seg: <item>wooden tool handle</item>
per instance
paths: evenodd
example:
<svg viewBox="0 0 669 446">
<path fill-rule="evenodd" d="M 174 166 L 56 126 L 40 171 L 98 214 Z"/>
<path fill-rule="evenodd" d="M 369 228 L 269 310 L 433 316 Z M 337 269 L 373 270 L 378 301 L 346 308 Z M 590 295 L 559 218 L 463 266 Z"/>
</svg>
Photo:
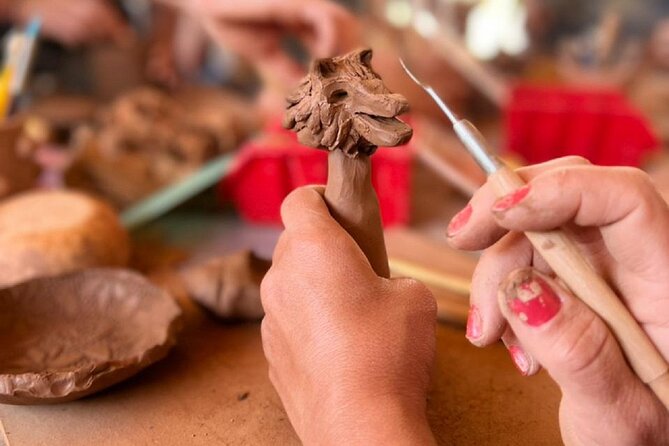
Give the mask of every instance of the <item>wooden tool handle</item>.
<svg viewBox="0 0 669 446">
<path fill-rule="evenodd" d="M 665 406 L 669 410 L 669 367 L 667 363 L 620 299 L 597 273 L 589 262 L 581 253 L 567 231 L 562 229 L 546 232 L 525 232 L 526 236 L 556 274 L 571 290 L 578 297 L 606 322 L 616 337 L 629 363 L 639 378 L 648 384 Z M 490 176 L 489 180 L 493 186 L 497 195 L 501 197 L 513 192 L 526 183 L 511 169 L 505 167 Z"/>
<path fill-rule="evenodd" d="M 329 152 L 328 161 L 328 179 L 324 194 L 325 200 L 333 217 L 354 239 L 365 255 L 378 276 L 386 278 L 390 278 L 390 272 L 385 244 L 379 203 L 371 182 L 371 164 L 368 156 L 349 157 L 339 150 Z"/>
</svg>

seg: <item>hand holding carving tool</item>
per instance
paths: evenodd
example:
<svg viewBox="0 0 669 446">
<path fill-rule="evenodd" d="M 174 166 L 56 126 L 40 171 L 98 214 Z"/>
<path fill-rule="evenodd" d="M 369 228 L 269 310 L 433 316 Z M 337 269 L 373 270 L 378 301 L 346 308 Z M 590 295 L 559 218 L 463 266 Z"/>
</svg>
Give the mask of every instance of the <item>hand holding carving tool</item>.
<svg viewBox="0 0 669 446">
<path fill-rule="evenodd" d="M 665 406 L 669 410 L 669 366 L 626 307 L 604 279 L 599 276 L 572 239 L 563 228 L 546 232 L 525 232 L 526 236 L 556 274 L 570 289 L 579 298 L 604 320 L 617 339 L 630 365 L 640 379 L 649 386 Z M 468 121 L 457 117 L 431 87 L 418 80 L 401 59 L 403 68 L 412 80 L 427 92 L 453 124 L 453 128 L 462 143 L 484 171 L 498 196 L 503 197 L 523 186 L 525 182 L 491 153 L 484 138 L 474 125 Z"/>
</svg>

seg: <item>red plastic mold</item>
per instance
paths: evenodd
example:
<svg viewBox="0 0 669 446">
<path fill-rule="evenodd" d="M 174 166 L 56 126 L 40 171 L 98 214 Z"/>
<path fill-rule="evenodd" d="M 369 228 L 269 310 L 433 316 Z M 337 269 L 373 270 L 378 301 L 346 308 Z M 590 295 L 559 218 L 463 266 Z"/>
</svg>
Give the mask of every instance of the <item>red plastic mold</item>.
<svg viewBox="0 0 669 446">
<path fill-rule="evenodd" d="M 519 154 L 530 164 L 541 162 L 567 155 L 580 155 L 599 165 L 616 165 L 639 166 L 645 156 L 659 147 L 659 141 L 645 118 L 617 91 L 579 89 L 564 87 L 525 86 L 514 88 L 511 100 L 505 111 L 506 150 Z"/>
<path fill-rule="evenodd" d="M 219 188 L 220 196 L 231 199 L 242 217 L 247 221 L 259 223 L 280 223 L 280 207 L 283 200 L 291 191 L 298 187 L 313 184 L 325 184 L 327 177 L 327 152 L 306 147 L 299 144 L 294 133 L 272 126 L 258 139 L 250 142 L 241 148 L 236 164 L 231 173 L 221 183 Z M 412 153 L 409 145 L 395 148 L 380 148 L 372 158 L 372 181 L 378 195 L 384 226 L 407 224 L 410 217 L 410 194 Z"/>
</svg>

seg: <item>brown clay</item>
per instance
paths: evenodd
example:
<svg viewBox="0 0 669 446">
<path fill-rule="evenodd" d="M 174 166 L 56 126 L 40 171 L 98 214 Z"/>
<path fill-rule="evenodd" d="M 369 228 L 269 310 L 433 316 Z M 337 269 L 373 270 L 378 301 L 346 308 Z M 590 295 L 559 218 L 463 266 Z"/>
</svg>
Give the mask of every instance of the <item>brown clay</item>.
<svg viewBox="0 0 669 446">
<path fill-rule="evenodd" d="M 371 67 L 372 50 L 366 49 L 335 58 L 317 60 L 294 94 L 289 97 L 284 126 L 296 132 L 301 143 L 309 146 L 329 150 L 328 180 L 325 191 L 325 199 L 333 216 L 355 240 L 367 257 L 376 273 L 382 277 L 390 277 L 382 229 L 378 200 L 371 183 L 371 166 L 369 158 L 379 146 L 395 146 L 407 143 L 412 135 L 412 128 L 396 117 L 408 110 L 408 102 L 400 95 L 391 93 Z"/>
<path fill-rule="evenodd" d="M 31 191 L 16 196 L 0 203 L 0 279 L 0 287 L 43 276 L 54 275 L 94 266 L 124 266 L 128 262 L 130 247 L 129 239 L 116 214 L 107 204 L 80 193 L 68 191 Z"/>
<path fill-rule="evenodd" d="M 226 319 L 259 320 L 264 314 L 260 299 L 260 283 L 271 265 L 269 261 L 257 257 L 253 252 L 245 250 L 226 256 L 216 258 L 205 263 L 188 268 L 181 274 L 188 292 L 192 298 L 219 317 Z"/>
<path fill-rule="evenodd" d="M 68 184 L 94 190 L 103 194 L 121 207 L 130 204 L 157 190 L 191 174 L 208 161 L 221 154 L 235 149 L 253 130 L 248 107 L 244 108 L 237 97 L 214 90 L 189 89 L 170 95 L 154 88 L 142 87 L 126 93 L 100 112 L 93 126 L 83 127 L 76 132 L 73 143 L 79 158 L 67 176 Z"/>
<path fill-rule="evenodd" d="M 174 344 L 181 310 L 171 297 L 138 274 L 126 270 L 112 269 L 91 269 L 56 277 L 35 279 L 0 291 L 0 402 L 10 404 L 42 404 L 74 400 L 94 393 L 130 377 L 149 365 L 163 358 Z"/>
<path fill-rule="evenodd" d="M 40 172 L 39 168 L 32 158 L 32 151 L 27 141 L 23 137 L 23 119 L 15 119 L 0 124 L 0 199 L 21 191 L 29 189 L 35 185 Z"/>
</svg>

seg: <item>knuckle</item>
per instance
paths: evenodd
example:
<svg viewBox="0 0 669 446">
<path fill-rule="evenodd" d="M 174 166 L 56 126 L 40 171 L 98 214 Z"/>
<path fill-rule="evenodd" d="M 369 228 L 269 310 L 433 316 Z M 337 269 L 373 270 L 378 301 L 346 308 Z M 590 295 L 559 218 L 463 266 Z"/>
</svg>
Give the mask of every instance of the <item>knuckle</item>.
<svg viewBox="0 0 669 446">
<path fill-rule="evenodd" d="M 586 158 L 582 156 L 576 155 L 571 155 L 561 158 L 566 162 L 573 165 L 591 165 L 591 162 Z"/>
<path fill-rule="evenodd" d="M 653 181 L 649 175 L 641 169 L 629 167 L 622 167 L 618 169 L 620 169 L 626 176 L 633 185 L 641 192 L 647 194 L 651 193 L 654 194 L 656 189 L 654 185 Z"/>
<path fill-rule="evenodd" d="M 554 360 L 563 367 L 565 372 L 572 376 L 594 373 L 598 377 L 601 373 L 600 368 L 604 365 L 602 361 L 611 346 L 611 337 L 604 325 L 592 312 L 586 317 L 581 319 L 560 335 L 552 347 Z"/>
<path fill-rule="evenodd" d="M 436 317 L 437 311 L 437 305 L 436 300 L 432 292 L 421 282 L 412 278 L 403 278 L 396 281 L 401 294 L 413 296 L 411 303 L 413 308 L 420 313 L 432 317 Z"/>
<path fill-rule="evenodd" d="M 272 303 L 276 297 L 277 291 L 274 267 L 272 267 L 266 274 L 262 280 L 260 286 L 260 291 L 261 301 L 263 308 L 266 312 L 272 307 Z"/>
</svg>

